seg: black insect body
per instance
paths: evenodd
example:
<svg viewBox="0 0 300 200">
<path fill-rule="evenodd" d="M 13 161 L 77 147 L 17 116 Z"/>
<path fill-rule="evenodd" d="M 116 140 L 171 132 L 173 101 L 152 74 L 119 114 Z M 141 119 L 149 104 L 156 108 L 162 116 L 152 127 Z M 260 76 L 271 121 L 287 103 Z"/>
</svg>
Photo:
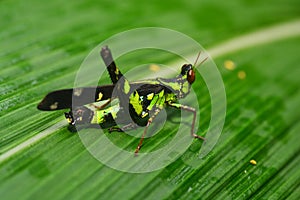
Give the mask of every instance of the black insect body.
<svg viewBox="0 0 300 200">
<path fill-rule="evenodd" d="M 197 60 L 194 65 L 190 64 L 184 64 L 179 75 L 174 78 L 169 79 L 161 78 L 131 82 L 126 79 L 114 62 L 111 52 L 107 46 L 104 46 L 100 53 L 109 73 L 110 78 L 113 84 L 94 87 L 89 87 L 69 89 L 54 91 L 48 94 L 38 105 L 38 109 L 48 111 L 70 108 L 69 112 L 65 113 L 65 116 L 71 126 L 82 124 L 97 124 L 104 128 L 110 128 L 111 131 L 124 131 L 141 126 L 145 126 L 144 132 L 136 149 L 135 154 L 139 152 L 148 128 L 154 119 L 165 106 L 170 106 L 193 113 L 193 120 L 191 126 L 191 135 L 196 138 L 204 140 L 204 138 L 195 134 L 194 129 L 196 117 L 196 110 L 188 106 L 179 104 L 178 99 L 183 98 L 189 94 L 191 85 L 195 80 L 195 67 Z M 104 101 L 105 99 L 107 102 L 100 106 L 89 106 L 93 102 Z M 110 105 L 113 99 L 118 99 L 117 103 Z M 118 127 L 116 121 L 121 122 L 122 127 Z M 205 59 L 200 64 L 207 60 Z"/>
</svg>

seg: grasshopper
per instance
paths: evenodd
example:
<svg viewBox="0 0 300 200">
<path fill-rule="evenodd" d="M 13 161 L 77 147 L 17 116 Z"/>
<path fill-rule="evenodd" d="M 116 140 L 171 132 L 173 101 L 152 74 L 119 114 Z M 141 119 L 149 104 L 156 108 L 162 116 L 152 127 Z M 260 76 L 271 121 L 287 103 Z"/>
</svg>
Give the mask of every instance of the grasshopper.
<svg viewBox="0 0 300 200">
<path fill-rule="evenodd" d="M 206 139 L 194 133 L 194 129 L 196 117 L 196 110 L 188 106 L 179 104 L 178 99 L 184 98 L 189 94 L 191 86 L 195 80 L 195 69 L 200 53 L 198 55 L 194 65 L 190 64 L 184 64 L 181 68 L 180 74 L 175 77 L 170 79 L 160 78 L 131 82 L 126 79 L 114 62 L 110 49 L 106 46 L 101 49 L 100 54 L 105 64 L 111 80 L 113 84 L 94 87 L 86 87 L 60 90 L 51 92 L 45 96 L 43 100 L 38 105 L 38 109 L 47 111 L 63 109 L 70 109 L 70 111 L 65 113 L 65 116 L 71 126 L 82 124 L 96 124 L 103 128 L 109 128 L 109 131 L 126 131 L 141 126 L 145 126 L 143 134 L 135 151 L 136 156 L 141 148 L 148 128 L 154 119 L 165 106 L 169 106 L 193 113 L 193 118 L 191 126 L 191 136 L 203 140 Z M 104 101 L 105 99 L 107 102 L 100 106 L 93 106 L 97 109 L 92 109 L 87 105 L 93 102 Z M 118 103 L 108 106 L 113 99 L 119 99 Z M 122 127 L 117 126 L 116 120 L 121 121 Z M 198 65 L 200 65 L 208 58 L 206 58 Z"/>
</svg>

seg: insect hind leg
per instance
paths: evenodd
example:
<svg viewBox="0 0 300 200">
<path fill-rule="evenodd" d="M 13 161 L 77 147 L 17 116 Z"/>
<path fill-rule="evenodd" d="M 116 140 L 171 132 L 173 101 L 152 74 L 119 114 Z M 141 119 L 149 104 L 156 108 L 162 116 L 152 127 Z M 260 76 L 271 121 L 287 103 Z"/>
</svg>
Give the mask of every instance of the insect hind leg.
<svg viewBox="0 0 300 200">
<path fill-rule="evenodd" d="M 130 93 L 131 93 L 130 89 L 130 85 L 128 80 L 123 75 L 119 69 L 116 65 L 113 59 L 112 54 L 108 46 L 104 46 L 101 50 L 100 54 L 106 66 L 110 76 L 112 82 L 115 86 L 116 96 L 119 98 L 120 102 L 120 106 L 123 108 L 127 108 L 128 106 Z"/>
<path fill-rule="evenodd" d="M 107 70 L 109 73 L 112 83 L 115 84 L 123 77 L 123 75 L 119 69 L 116 65 L 113 59 L 112 54 L 108 46 L 104 46 L 101 50 L 100 54 L 107 68 Z"/>
</svg>

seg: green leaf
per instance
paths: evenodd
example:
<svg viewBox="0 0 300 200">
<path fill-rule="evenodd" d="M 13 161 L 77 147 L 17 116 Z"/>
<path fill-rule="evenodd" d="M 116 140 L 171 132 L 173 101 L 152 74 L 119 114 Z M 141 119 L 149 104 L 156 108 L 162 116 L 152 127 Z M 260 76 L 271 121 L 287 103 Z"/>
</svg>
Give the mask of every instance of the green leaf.
<svg viewBox="0 0 300 200">
<path fill-rule="evenodd" d="M 1 48 L 0 73 L 0 199 L 196 199 L 300 199 L 300 157 L 299 134 L 300 128 L 299 117 L 300 96 L 299 89 L 300 80 L 299 55 L 300 48 L 299 13 L 299 1 L 294 0 L 266 2 L 257 1 L 221 2 L 216 0 L 208 1 L 177 1 L 137 2 L 87 1 L 67 2 L 56 0 L 49 2 L 43 2 L 35 0 L 23 1 L 4 1 L 0 3 L 1 28 L 0 33 Z M 167 27 L 189 35 L 204 46 L 214 59 L 222 76 L 226 90 L 227 102 L 226 122 L 222 134 L 213 150 L 195 166 L 188 165 L 198 159 L 197 154 L 203 143 L 195 140 L 181 157 L 163 169 L 147 173 L 136 174 L 121 172 L 108 167 L 93 158 L 81 142 L 79 135 L 70 132 L 63 117 L 63 111 L 51 112 L 41 112 L 35 108 L 46 93 L 55 90 L 72 87 L 80 64 L 92 48 L 113 34 L 133 28 L 145 26 Z M 147 152 L 163 148 L 175 135 L 180 119 L 180 112 L 167 108 L 168 119 L 159 133 L 146 140 L 141 151 Z M 170 53 L 144 50 L 119 59 L 118 64 L 123 72 L 129 71 L 131 67 L 147 63 L 159 63 L 168 64 L 175 61 Z M 210 96 L 203 80 L 198 73 L 192 89 L 197 90 L 200 113 L 198 135 L 206 135 L 211 114 Z M 101 137 L 108 137 L 116 146 L 132 152 L 140 139 L 125 134 L 105 132 Z M 136 78 L 142 79 L 153 72 L 143 68 Z M 187 46 L 171 41 L 174 46 L 179 45 L 191 55 L 195 54 Z M 227 70 L 224 63 L 229 60 L 235 64 L 235 69 Z M 169 72 L 163 69 L 156 74 L 165 78 Z M 140 136 L 143 128 L 131 132 Z M 102 77 L 104 83 L 109 83 L 109 77 Z M 108 154 L 113 153 L 104 148 L 101 153 Z M 188 131 L 190 127 L 187 122 L 184 130 Z M 249 163 L 252 159 L 256 161 L 256 166 Z M 251 33 L 250 37 L 242 37 Z"/>
</svg>

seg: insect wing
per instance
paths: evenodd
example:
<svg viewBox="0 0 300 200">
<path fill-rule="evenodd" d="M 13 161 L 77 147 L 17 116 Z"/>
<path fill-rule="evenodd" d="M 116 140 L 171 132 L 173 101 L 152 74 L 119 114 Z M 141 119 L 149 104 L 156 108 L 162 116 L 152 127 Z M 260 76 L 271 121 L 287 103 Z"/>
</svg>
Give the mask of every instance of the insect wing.
<svg viewBox="0 0 300 200">
<path fill-rule="evenodd" d="M 39 103 L 37 108 L 40 110 L 48 111 L 64 109 L 71 108 L 75 106 L 79 106 L 103 100 L 106 100 L 111 98 L 114 87 L 114 85 L 106 85 L 104 86 L 92 87 L 88 87 L 69 89 L 59 90 L 51 92 L 45 96 L 43 100 Z"/>
</svg>

